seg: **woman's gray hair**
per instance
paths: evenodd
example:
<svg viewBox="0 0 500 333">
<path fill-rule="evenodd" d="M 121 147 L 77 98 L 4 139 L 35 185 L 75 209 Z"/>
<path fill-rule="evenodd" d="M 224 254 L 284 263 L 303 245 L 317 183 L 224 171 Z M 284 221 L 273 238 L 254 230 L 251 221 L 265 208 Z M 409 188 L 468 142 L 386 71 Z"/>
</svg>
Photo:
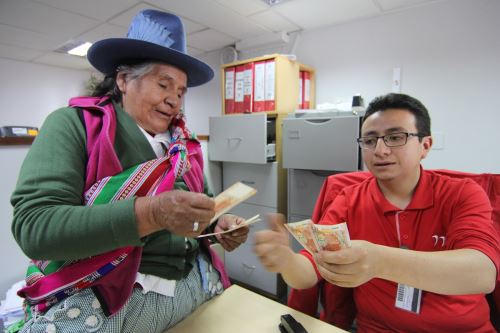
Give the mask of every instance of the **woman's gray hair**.
<svg viewBox="0 0 500 333">
<path fill-rule="evenodd" d="M 122 98 L 122 94 L 116 82 L 117 75 L 121 72 L 127 75 L 132 80 L 139 78 L 147 74 L 152 71 L 153 67 L 158 64 L 158 62 L 150 61 L 143 62 L 134 64 L 123 64 L 118 66 L 114 75 L 112 76 L 107 76 L 92 90 L 91 96 L 98 97 L 106 95 L 110 95 L 111 99 L 117 102 L 121 102 Z"/>
</svg>

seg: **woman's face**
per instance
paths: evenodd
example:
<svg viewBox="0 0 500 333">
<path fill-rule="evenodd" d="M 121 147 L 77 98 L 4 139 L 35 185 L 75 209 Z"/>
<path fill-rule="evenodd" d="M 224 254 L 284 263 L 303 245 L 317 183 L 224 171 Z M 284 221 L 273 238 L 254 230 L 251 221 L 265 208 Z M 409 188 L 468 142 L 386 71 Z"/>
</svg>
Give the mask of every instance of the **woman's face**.
<svg viewBox="0 0 500 333">
<path fill-rule="evenodd" d="M 180 111 L 185 93 L 187 89 L 187 76 L 185 72 L 173 66 L 165 64 L 154 64 L 152 70 L 146 74 L 134 79 L 129 75 L 123 72 L 119 72 L 117 76 L 117 83 L 122 95 L 123 108 L 143 129 L 153 135 L 166 132 L 172 121 Z"/>
</svg>

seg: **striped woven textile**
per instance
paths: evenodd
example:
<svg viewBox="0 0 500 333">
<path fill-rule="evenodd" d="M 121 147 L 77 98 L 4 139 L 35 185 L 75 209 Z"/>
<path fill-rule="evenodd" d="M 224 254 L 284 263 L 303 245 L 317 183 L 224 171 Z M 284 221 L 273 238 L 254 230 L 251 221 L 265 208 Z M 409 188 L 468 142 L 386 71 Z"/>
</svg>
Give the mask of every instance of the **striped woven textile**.
<svg viewBox="0 0 500 333">
<path fill-rule="evenodd" d="M 19 291 L 35 312 L 44 312 L 53 305 L 65 298 L 93 285 L 93 283 L 113 270 L 124 261 L 135 247 L 126 247 L 100 255 L 75 261 L 60 261 L 32 260 L 27 271 L 26 282 L 27 286 Z M 159 186 L 167 175 L 172 175 L 166 172 L 170 167 L 169 156 L 148 161 L 128 169 L 114 176 L 103 178 L 90 187 L 84 194 L 85 205 L 103 204 L 138 196 L 154 195 Z M 41 279 L 45 279 L 43 283 L 37 284 Z"/>
</svg>

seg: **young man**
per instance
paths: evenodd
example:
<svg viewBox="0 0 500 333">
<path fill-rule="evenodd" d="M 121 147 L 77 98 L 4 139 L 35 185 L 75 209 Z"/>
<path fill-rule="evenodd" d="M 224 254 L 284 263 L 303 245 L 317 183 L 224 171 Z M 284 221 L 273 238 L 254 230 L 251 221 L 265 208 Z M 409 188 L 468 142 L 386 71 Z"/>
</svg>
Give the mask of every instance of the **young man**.
<svg viewBox="0 0 500 333">
<path fill-rule="evenodd" d="M 322 251 L 314 256 L 306 252 L 294 253 L 289 246 L 289 238 L 280 215 L 271 219 L 271 230 L 262 231 L 255 236 L 255 252 L 268 270 L 282 274 L 287 284 L 296 289 L 311 288 L 321 279 L 341 287 L 352 288 L 357 312 L 358 332 L 378 331 L 423 332 L 495 332 L 489 320 L 489 310 L 484 295 L 494 289 L 500 262 L 499 238 L 491 219 L 491 206 L 485 193 L 474 181 L 453 179 L 423 170 L 419 162 L 427 156 L 432 146 L 429 115 L 424 105 L 414 98 L 401 94 L 390 94 L 371 101 L 364 118 L 359 142 L 365 164 L 373 176 L 359 184 L 346 187 L 324 212 L 318 224 L 334 224 L 347 221 L 353 247 L 334 252 Z"/>
</svg>

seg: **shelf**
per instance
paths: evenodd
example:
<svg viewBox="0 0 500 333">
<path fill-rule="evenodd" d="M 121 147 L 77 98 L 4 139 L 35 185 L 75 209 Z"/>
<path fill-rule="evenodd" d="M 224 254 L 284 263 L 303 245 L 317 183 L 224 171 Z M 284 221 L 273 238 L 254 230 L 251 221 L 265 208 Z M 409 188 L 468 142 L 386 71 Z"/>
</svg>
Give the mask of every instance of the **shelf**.
<svg viewBox="0 0 500 333">
<path fill-rule="evenodd" d="M 0 137 L 0 145 L 31 145 L 34 140 L 35 137 L 31 137 L 27 136 L 25 137 Z"/>
<path fill-rule="evenodd" d="M 308 73 L 309 91 L 309 108 L 315 108 L 315 70 L 311 67 L 307 66 L 280 54 L 272 54 L 222 65 L 220 70 L 221 76 L 221 89 L 222 115 L 229 115 L 238 114 L 255 113 L 280 114 L 287 114 L 292 112 L 299 108 L 298 102 L 301 78 L 299 73 L 302 71 Z M 275 72 L 268 77 L 268 65 L 271 60 L 275 63 L 271 66 Z M 256 94 L 255 88 L 260 86 L 259 102 L 255 102 Z M 274 93 L 269 91 L 267 87 L 268 81 L 274 84 Z M 231 79 L 228 87 L 226 87 L 226 77 Z M 255 83 L 257 73 L 261 73 L 258 75 L 260 84 Z M 255 112 L 256 103 L 259 103 L 259 108 Z M 266 61 L 265 68 L 265 75 L 262 67 Z M 268 93 L 275 97 L 268 99 Z M 260 65 L 261 70 L 257 71 L 257 65 Z M 227 93 L 230 98 L 226 99 L 226 88 Z M 249 85 L 252 85 L 252 89 L 248 90 Z M 225 111 L 227 106 L 230 111 Z M 240 96 L 236 102 L 236 96 Z M 230 87 L 232 82 L 233 88 Z"/>
</svg>

